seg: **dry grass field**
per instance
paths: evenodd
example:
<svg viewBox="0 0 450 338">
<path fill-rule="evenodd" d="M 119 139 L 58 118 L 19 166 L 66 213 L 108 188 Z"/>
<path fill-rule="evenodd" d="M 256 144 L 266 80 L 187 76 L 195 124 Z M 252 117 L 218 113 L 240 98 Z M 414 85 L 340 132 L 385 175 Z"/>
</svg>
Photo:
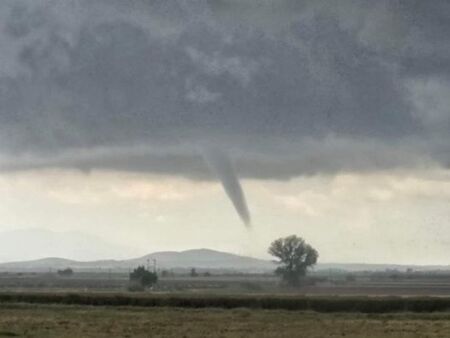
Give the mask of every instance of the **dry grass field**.
<svg viewBox="0 0 450 338">
<path fill-rule="evenodd" d="M 131 293 L 126 291 L 127 275 L 113 276 L 101 274 L 80 274 L 71 278 L 61 278 L 44 274 L 4 274 L 0 276 L 0 337 L 184 337 L 347 337 L 396 337 L 450 337 L 450 316 L 449 279 L 432 277 L 424 279 L 412 279 L 353 281 L 303 287 L 299 290 L 285 290 L 278 287 L 274 278 L 256 276 L 218 276 L 199 278 L 180 277 L 161 280 L 157 289 L 151 292 Z"/>
<path fill-rule="evenodd" d="M 450 337 L 450 312 L 421 314 L 405 313 L 388 314 L 324 313 L 285 311 L 280 310 L 218 309 L 145 308 L 139 307 L 98 307 L 84 306 L 28 304 L 0 304 L 0 336 L 49 337 L 195 337 L 357 337 Z"/>
</svg>

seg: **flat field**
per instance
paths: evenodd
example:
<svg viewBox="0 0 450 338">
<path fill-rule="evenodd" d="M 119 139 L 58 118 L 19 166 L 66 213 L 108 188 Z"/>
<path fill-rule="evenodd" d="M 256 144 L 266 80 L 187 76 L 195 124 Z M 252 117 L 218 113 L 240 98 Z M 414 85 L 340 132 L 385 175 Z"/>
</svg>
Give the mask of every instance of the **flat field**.
<svg viewBox="0 0 450 338">
<path fill-rule="evenodd" d="M 369 272 L 355 275 L 336 275 L 311 277 L 310 283 L 295 291 L 295 293 L 313 296 L 331 296 L 335 295 L 346 296 L 450 296 L 450 273 L 398 274 Z M 15 291 L 47 291 L 52 292 L 59 291 L 72 292 L 95 291 L 121 292 L 126 291 L 129 283 L 129 277 L 127 273 L 111 272 L 77 272 L 73 276 L 67 277 L 59 276 L 55 273 L 43 272 L 0 272 L 0 292 Z M 184 275 L 179 275 L 168 277 L 161 277 L 154 291 L 172 293 L 200 293 L 210 293 L 215 295 L 263 293 L 268 294 L 283 294 L 293 292 L 280 287 L 278 277 L 270 275 L 217 275 L 192 277 Z"/>
<path fill-rule="evenodd" d="M 450 312 L 421 314 L 413 313 L 377 314 L 345 313 L 319 313 L 276 310 L 238 309 L 186 309 L 166 307 L 162 308 L 85 306 L 30 304 L 0 304 L 0 336 L 51 337 L 278 337 L 407 337 L 450 337 Z"/>
</svg>

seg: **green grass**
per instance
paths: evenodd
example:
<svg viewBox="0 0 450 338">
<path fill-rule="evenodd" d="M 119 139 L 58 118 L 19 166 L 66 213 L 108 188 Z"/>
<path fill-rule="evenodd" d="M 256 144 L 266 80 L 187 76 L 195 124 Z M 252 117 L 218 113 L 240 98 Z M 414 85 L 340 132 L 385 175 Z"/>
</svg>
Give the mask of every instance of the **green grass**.
<svg viewBox="0 0 450 338">
<path fill-rule="evenodd" d="M 242 309 L 207 309 L 119 307 L 64 305 L 17 304 L 0 304 L 0 336 L 57 337 L 221 337 L 229 338 L 238 337 L 364 337 L 372 338 L 379 337 L 450 337 L 450 313 L 419 314 L 415 313 L 380 314 L 299 312 L 280 310 Z"/>
<path fill-rule="evenodd" d="M 12 292 L 8 293 L 0 293 L 0 303 L 22 302 L 27 303 L 108 306 L 174 307 L 191 308 L 220 308 L 231 309 L 235 308 L 270 309 L 277 309 L 301 311 L 332 312 L 351 312 L 374 313 L 405 312 L 427 312 L 450 311 L 450 298 L 426 297 L 340 297 L 318 296 L 312 297 L 280 295 L 213 295 L 209 294 L 199 295 L 165 294 L 137 293 L 138 294 L 121 293 L 29 293 Z"/>
</svg>

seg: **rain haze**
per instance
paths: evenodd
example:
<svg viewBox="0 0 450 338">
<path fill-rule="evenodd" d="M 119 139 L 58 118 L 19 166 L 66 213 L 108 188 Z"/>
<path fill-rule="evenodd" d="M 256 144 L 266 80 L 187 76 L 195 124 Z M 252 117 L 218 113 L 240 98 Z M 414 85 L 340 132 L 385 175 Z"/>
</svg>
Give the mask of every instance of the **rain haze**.
<svg viewBox="0 0 450 338">
<path fill-rule="evenodd" d="M 1 0 L 0 5 L 0 238 L 10 246 L 0 246 L 0 262 L 54 256 L 78 259 L 130 258 L 156 251 L 207 248 L 267 259 L 267 247 L 272 240 L 295 233 L 305 237 L 320 253 L 320 261 L 345 263 L 448 264 L 450 241 L 450 3 L 445 0 L 376 1 L 212 0 L 175 1 L 113 0 Z M 72 251 L 69 244 L 43 249 L 31 240 L 22 250 L 21 240 L 30 233 L 36 237 L 80 238 L 81 242 L 98 244 Z"/>
</svg>

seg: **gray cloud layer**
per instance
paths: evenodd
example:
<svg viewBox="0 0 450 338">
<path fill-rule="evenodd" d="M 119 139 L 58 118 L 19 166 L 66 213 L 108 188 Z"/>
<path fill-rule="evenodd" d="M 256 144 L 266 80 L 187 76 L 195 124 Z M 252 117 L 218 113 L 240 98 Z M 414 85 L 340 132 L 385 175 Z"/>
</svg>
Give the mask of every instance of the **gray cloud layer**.
<svg viewBox="0 0 450 338">
<path fill-rule="evenodd" d="M 243 176 L 263 178 L 287 178 L 298 175 L 347 170 L 366 170 L 433 165 L 449 166 L 450 160 L 450 37 L 450 4 L 446 1 L 293 1 L 209 0 L 187 1 L 37 0 L 4 0 L 0 4 L 0 164 L 2 171 L 53 166 L 89 170 L 95 168 L 150 171 L 204 179 L 210 176 L 199 151 L 204 145 L 225 148 L 233 155 L 238 170 Z"/>
</svg>

